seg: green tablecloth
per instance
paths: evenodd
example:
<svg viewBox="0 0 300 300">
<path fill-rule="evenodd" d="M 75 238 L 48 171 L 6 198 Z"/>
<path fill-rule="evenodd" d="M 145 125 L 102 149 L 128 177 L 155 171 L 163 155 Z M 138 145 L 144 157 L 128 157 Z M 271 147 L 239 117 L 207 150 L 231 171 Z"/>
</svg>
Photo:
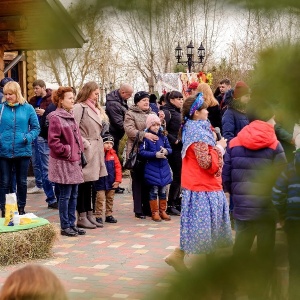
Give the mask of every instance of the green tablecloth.
<svg viewBox="0 0 300 300">
<path fill-rule="evenodd" d="M 32 223 L 28 224 L 12 226 L 4 226 L 4 222 L 5 220 L 4 218 L 0 218 L 0 233 L 11 232 L 15 232 L 17 231 L 29 229 L 37 227 L 42 226 L 49 224 L 49 222 L 47 219 L 41 218 L 34 218 L 32 219 Z"/>
</svg>

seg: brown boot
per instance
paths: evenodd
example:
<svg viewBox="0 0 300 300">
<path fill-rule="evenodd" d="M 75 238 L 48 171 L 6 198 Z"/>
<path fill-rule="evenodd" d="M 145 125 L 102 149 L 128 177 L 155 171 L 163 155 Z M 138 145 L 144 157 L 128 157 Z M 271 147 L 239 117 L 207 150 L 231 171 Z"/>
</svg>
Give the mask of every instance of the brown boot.
<svg viewBox="0 0 300 300">
<path fill-rule="evenodd" d="M 85 212 L 83 212 L 79 214 L 77 223 L 77 227 L 91 229 L 95 229 L 96 227 L 96 225 L 92 224 L 87 218 L 87 213 Z"/>
<path fill-rule="evenodd" d="M 159 212 L 157 200 L 151 200 L 149 201 L 152 215 L 152 220 L 156 222 L 161 222 L 161 219 L 159 215 Z"/>
<path fill-rule="evenodd" d="M 173 267 L 176 271 L 180 273 L 188 271 L 188 269 L 184 263 L 184 258 L 185 254 L 184 251 L 179 248 L 176 248 L 172 253 L 165 258 L 165 262 L 169 265 Z"/>
<path fill-rule="evenodd" d="M 162 219 L 166 221 L 170 221 L 171 220 L 170 216 L 166 213 L 167 204 L 167 200 L 159 200 L 159 214 L 161 218 Z"/>
<path fill-rule="evenodd" d="M 87 217 L 88 221 L 95 225 L 97 226 L 95 227 L 103 228 L 103 224 L 97 222 L 93 214 L 93 211 L 88 211 L 87 213 Z"/>
</svg>

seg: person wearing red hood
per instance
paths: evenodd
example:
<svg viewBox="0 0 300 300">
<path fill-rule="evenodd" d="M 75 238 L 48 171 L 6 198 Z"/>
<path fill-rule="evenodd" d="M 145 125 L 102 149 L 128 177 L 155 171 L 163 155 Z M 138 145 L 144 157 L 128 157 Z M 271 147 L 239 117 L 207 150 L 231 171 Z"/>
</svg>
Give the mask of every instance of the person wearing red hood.
<svg viewBox="0 0 300 300">
<path fill-rule="evenodd" d="M 224 191 L 230 193 L 234 202 L 233 216 L 235 220 L 235 227 L 236 231 L 235 242 L 233 249 L 233 255 L 240 261 L 239 265 L 243 268 L 243 262 L 247 262 L 250 256 L 250 251 L 255 238 L 257 238 L 257 253 L 258 265 L 257 276 L 259 276 L 259 284 L 251 287 L 249 294 L 250 299 L 263 299 L 270 280 L 272 276 L 273 265 L 274 261 L 274 251 L 276 224 L 276 214 L 275 209 L 272 203 L 272 187 L 276 179 L 286 164 L 286 159 L 283 148 L 276 137 L 274 127 L 275 123 L 273 109 L 268 103 L 261 101 L 257 104 L 256 101 L 249 101 L 246 112 L 250 123 L 243 128 L 229 144 L 224 159 L 224 164 L 222 176 Z M 250 283 L 254 281 L 249 278 Z"/>
</svg>

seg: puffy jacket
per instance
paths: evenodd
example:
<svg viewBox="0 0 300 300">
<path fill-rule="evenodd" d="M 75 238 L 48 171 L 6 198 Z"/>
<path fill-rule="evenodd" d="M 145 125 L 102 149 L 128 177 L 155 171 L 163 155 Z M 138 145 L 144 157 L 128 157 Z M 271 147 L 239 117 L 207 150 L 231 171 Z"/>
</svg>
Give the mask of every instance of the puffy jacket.
<svg viewBox="0 0 300 300">
<path fill-rule="evenodd" d="M 249 124 L 248 118 L 247 117 L 245 113 L 241 112 L 230 107 L 228 107 L 224 114 L 222 118 L 222 131 L 223 137 L 227 139 L 228 142 L 232 139 L 237 136 L 237 135 L 241 130 L 243 128 L 247 125 Z"/>
<path fill-rule="evenodd" d="M 226 152 L 224 160 L 224 164 L 222 176 L 224 190 L 231 194 L 234 204 L 234 218 L 245 221 L 256 220 L 263 218 L 275 218 L 275 210 L 273 205 L 271 196 L 272 188 L 277 177 L 286 164 L 286 158 L 282 147 L 276 137 L 273 125 L 257 120 L 244 127 L 238 134 L 236 138 L 232 139 Z"/>
<path fill-rule="evenodd" d="M 20 104 L 16 106 L 12 107 L 7 104 L 7 102 L 2 103 L 4 104 L 0 104 L 0 114 L 2 110 L 2 113 L 0 123 L 0 157 L 10 158 L 21 157 L 30 157 L 32 154 L 32 148 L 31 144 L 33 140 L 37 137 L 40 131 L 40 127 L 36 113 L 33 107 L 29 103 Z"/>
<path fill-rule="evenodd" d="M 287 168 L 282 172 L 273 188 L 272 193 L 273 203 L 278 211 L 281 219 L 291 220 L 295 220 L 300 221 L 300 151 L 298 150 L 295 155 L 294 161 L 288 164 Z"/>
<path fill-rule="evenodd" d="M 162 159 L 156 158 L 156 152 L 160 151 L 161 147 L 165 147 L 168 152 L 168 155 L 172 153 L 172 150 L 168 141 L 167 137 L 165 136 L 159 131 L 158 135 L 160 140 L 153 142 L 151 140 L 144 138 L 143 142 L 140 146 L 139 151 L 140 156 L 146 159 L 146 163 L 145 167 L 144 176 L 147 184 L 151 185 L 160 186 L 164 186 L 172 182 L 172 178 L 169 164 L 167 159 Z M 154 132 L 150 131 L 152 134 L 156 134 Z"/>
<path fill-rule="evenodd" d="M 132 148 L 135 139 L 138 133 L 139 142 L 142 142 L 145 135 L 146 124 L 146 120 L 149 114 L 153 113 L 150 107 L 148 110 L 144 111 L 140 109 L 137 105 L 132 105 L 129 109 L 125 116 L 124 125 L 125 131 L 128 138 L 127 140 L 126 147 L 126 157 L 128 158 L 129 153 Z"/>
<path fill-rule="evenodd" d="M 106 97 L 106 114 L 108 115 L 110 123 L 109 131 L 112 136 L 116 139 L 120 140 L 123 136 L 125 132 L 124 127 L 124 119 L 126 112 L 128 109 L 127 101 L 123 100 L 120 95 L 118 90 L 116 90 L 109 93 Z"/>
<path fill-rule="evenodd" d="M 115 150 L 113 149 L 109 149 L 111 150 L 105 151 L 105 163 L 108 175 L 103 177 L 101 177 L 96 181 L 94 182 L 94 186 L 96 191 L 105 190 L 110 190 L 114 188 L 112 186 L 114 182 L 118 182 L 121 183 L 122 181 L 122 167 L 118 157 Z"/>
</svg>

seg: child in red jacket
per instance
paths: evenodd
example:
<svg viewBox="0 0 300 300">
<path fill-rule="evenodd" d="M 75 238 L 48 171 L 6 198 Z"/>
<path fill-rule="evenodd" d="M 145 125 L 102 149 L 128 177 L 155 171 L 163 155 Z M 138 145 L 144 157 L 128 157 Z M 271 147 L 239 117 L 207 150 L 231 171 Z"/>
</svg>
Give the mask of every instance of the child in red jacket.
<svg viewBox="0 0 300 300">
<path fill-rule="evenodd" d="M 122 167 L 118 157 L 115 150 L 113 149 L 114 141 L 113 137 L 110 135 L 105 135 L 103 138 L 104 149 L 105 155 L 105 162 L 107 170 L 108 175 L 100 178 L 94 182 L 94 186 L 97 193 L 96 197 L 95 206 L 95 211 L 96 221 L 101 224 L 103 224 L 102 215 L 103 213 L 104 201 L 106 205 L 105 212 L 105 222 L 112 223 L 117 223 L 117 219 L 112 216 L 114 196 L 115 194 L 115 189 L 118 187 L 122 180 Z"/>
</svg>

